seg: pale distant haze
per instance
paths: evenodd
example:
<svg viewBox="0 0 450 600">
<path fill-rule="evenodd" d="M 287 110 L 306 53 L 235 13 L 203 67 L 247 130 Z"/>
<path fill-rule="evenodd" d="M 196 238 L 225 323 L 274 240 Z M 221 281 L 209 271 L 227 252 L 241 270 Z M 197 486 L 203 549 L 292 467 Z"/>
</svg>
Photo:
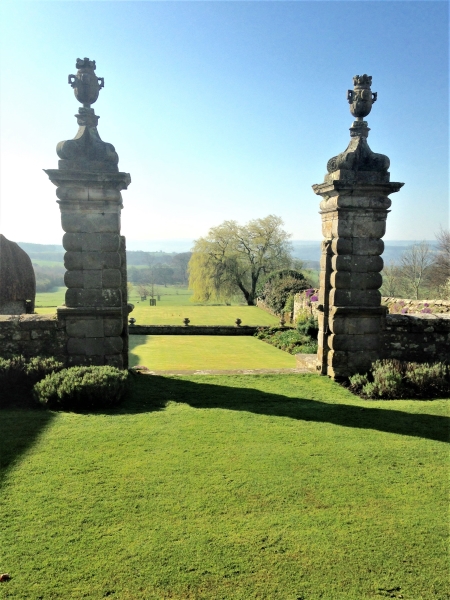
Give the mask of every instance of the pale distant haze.
<svg viewBox="0 0 450 600">
<path fill-rule="evenodd" d="M 345 96 L 355 74 L 373 75 L 372 90 L 379 94 L 369 117 L 371 149 L 391 157 L 391 180 L 406 183 L 399 193 L 394 194 L 385 240 L 431 240 L 440 227 L 449 227 L 448 136 L 448 2 L 358 1 L 139 2 L 1 1 L 1 40 L 1 180 L 0 231 L 13 241 L 60 244 L 63 233 L 54 188 L 42 169 L 57 168 L 56 144 L 77 134 L 75 116 L 79 106 L 67 81 L 68 74 L 76 73 L 76 57 L 96 59 L 97 75 L 106 79 L 95 106 L 101 139 L 114 145 L 120 157 L 119 169 L 131 174 L 132 183 L 124 194 L 122 230 L 132 249 L 168 241 L 193 240 L 228 218 L 243 223 L 272 213 L 281 216 L 295 240 L 317 240 L 321 238 L 319 200 L 310 185 L 322 182 L 328 159 L 347 148 L 352 120 Z"/>
</svg>

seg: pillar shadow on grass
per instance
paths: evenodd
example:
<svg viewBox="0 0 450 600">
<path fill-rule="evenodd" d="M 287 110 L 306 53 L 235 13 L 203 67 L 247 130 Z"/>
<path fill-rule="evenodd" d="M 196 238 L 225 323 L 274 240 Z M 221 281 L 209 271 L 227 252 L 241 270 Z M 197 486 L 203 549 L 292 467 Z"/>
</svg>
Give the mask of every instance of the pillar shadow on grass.
<svg viewBox="0 0 450 600">
<path fill-rule="evenodd" d="M 299 420 L 331 423 L 339 426 L 375 430 L 383 432 L 423 438 L 443 442 L 449 442 L 450 421 L 448 417 L 438 415 L 410 413 L 404 411 L 371 407 L 368 400 L 366 406 L 323 402 L 318 400 L 292 397 L 265 392 L 257 389 L 222 386 L 209 383 L 201 383 L 168 377 L 143 375 L 135 376 L 132 396 L 117 409 L 117 413 L 136 413 L 163 410 L 169 401 L 186 403 L 192 407 L 205 409 L 214 408 L 250 412 L 263 415 L 283 417 Z"/>
<path fill-rule="evenodd" d="M 9 471 L 19 459 L 22 454 L 32 447 L 40 435 L 51 423 L 55 416 L 55 413 L 45 410 L 37 408 L 5 408 L 0 411 L 0 486 L 3 482 L 5 477 Z"/>
</svg>

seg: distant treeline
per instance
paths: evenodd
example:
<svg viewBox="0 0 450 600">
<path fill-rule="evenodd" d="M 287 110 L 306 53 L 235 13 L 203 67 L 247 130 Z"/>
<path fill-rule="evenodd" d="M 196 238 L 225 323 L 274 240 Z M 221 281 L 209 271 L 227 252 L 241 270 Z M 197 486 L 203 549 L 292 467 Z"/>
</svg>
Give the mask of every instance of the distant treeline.
<svg viewBox="0 0 450 600">
<path fill-rule="evenodd" d="M 127 273 L 129 282 L 146 286 L 153 284 L 166 285 L 176 284 L 187 285 L 188 281 L 187 267 L 191 256 L 191 252 L 177 253 L 127 251 Z M 36 292 L 47 292 L 56 287 L 64 286 L 64 274 L 66 270 L 64 266 L 64 251 L 49 251 L 50 246 L 42 246 L 35 244 L 20 244 L 21 246 L 34 247 L 33 249 L 26 250 L 31 258 L 36 278 Z M 40 261 L 51 262 L 49 261 L 61 263 L 57 265 L 40 264 Z M 42 253 L 35 250 L 41 247 L 45 249 Z"/>
</svg>

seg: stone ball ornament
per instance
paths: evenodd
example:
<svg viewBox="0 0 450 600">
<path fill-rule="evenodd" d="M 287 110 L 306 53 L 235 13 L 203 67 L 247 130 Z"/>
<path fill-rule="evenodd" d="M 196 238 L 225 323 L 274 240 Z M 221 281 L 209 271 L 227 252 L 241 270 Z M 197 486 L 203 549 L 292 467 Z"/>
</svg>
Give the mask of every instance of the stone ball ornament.
<svg viewBox="0 0 450 600">
<path fill-rule="evenodd" d="M 372 108 L 372 104 L 377 100 L 377 93 L 371 91 L 372 77 L 365 74 L 363 75 L 357 75 L 353 77 L 354 89 L 347 92 L 347 99 L 350 105 L 350 112 L 359 122 L 370 113 Z"/>
<path fill-rule="evenodd" d="M 75 97 L 85 108 L 89 108 L 91 104 L 95 103 L 98 98 L 99 92 L 104 86 L 104 78 L 99 77 L 95 74 L 96 64 L 95 60 L 91 60 L 85 57 L 84 59 L 78 58 L 76 64 L 77 71 L 76 76 L 72 74 L 68 76 L 68 82 L 74 90 Z"/>
</svg>

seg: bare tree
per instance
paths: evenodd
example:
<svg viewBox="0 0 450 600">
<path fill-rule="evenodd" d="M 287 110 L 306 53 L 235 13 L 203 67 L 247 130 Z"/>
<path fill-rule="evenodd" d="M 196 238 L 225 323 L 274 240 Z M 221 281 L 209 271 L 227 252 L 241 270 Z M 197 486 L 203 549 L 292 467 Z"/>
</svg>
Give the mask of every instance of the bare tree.
<svg viewBox="0 0 450 600">
<path fill-rule="evenodd" d="M 390 263 L 385 265 L 382 272 L 382 282 L 381 292 L 383 296 L 395 297 L 400 295 L 403 286 L 402 277 L 402 270 L 398 263 L 391 261 Z"/>
<path fill-rule="evenodd" d="M 403 254 L 400 261 L 402 274 L 402 278 L 408 290 L 411 291 L 415 299 L 419 299 L 420 292 L 429 279 L 434 262 L 435 256 L 430 246 L 427 242 L 423 241 L 409 247 Z"/>
<path fill-rule="evenodd" d="M 438 289 L 447 286 L 450 278 L 450 231 L 448 230 L 441 229 L 436 236 L 437 242 L 437 251 L 435 254 L 435 258 L 431 273 L 432 284 Z"/>
</svg>

